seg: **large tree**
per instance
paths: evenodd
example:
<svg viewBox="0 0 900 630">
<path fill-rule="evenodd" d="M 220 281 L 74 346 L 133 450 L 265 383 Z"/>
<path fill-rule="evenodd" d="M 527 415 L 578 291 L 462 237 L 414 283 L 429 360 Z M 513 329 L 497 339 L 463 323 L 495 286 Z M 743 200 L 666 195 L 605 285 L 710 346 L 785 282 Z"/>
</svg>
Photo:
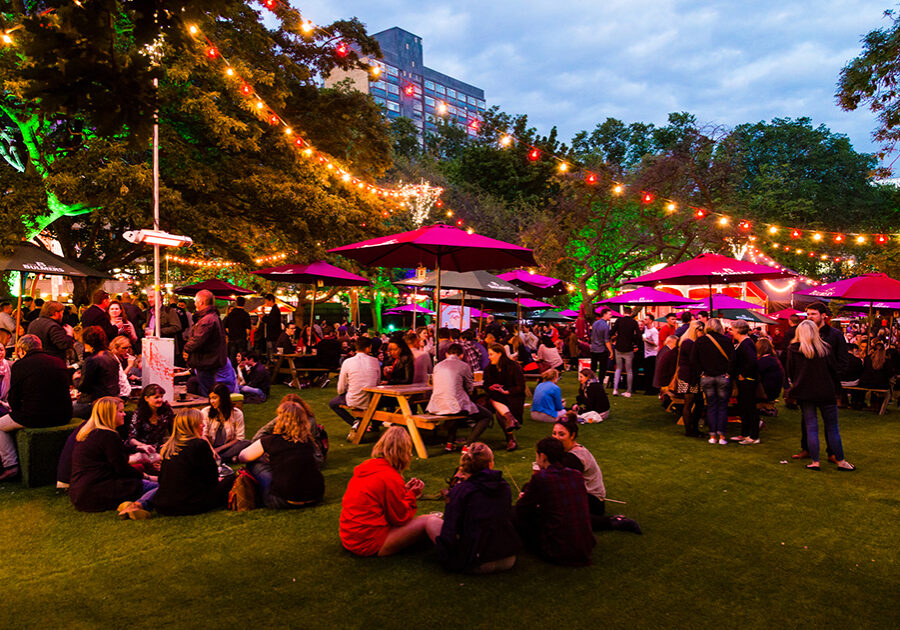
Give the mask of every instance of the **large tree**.
<svg viewBox="0 0 900 630">
<path fill-rule="evenodd" d="M 89 11 L 72 2 L 33 2 L 3 13 L 4 26 L 21 25 L 12 42 L 0 51 L 4 80 L 0 175 L 5 235 L 11 241 L 45 230 L 60 240 L 66 254 L 104 270 L 130 267 L 147 253 L 119 238 L 123 230 L 151 225 L 151 185 L 149 137 L 154 109 L 159 110 L 162 228 L 194 237 L 199 253 L 243 259 L 281 249 L 298 250 L 298 259 L 310 260 L 331 246 L 378 231 L 387 207 L 373 195 L 343 183 L 314 160 L 303 157 L 291 141 L 300 136 L 368 182 L 382 175 L 390 164 L 390 137 L 377 105 L 363 95 L 344 88 L 319 89 L 315 76 L 336 67 L 360 66 L 353 46 L 365 54 L 378 54 L 377 46 L 357 20 L 339 21 L 306 35 L 296 12 L 277 2 L 274 20 L 264 20 L 260 10 L 236 0 L 167 3 L 154 21 L 155 1 L 94 0 Z M 297 128 L 291 137 L 257 110 L 256 99 L 242 94 L 239 76 L 252 85 L 267 104 Z M 203 39 L 188 30 L 193 23 L 217 44 L 216 56 L 210 56 Z M 226 76 L 220 55 L 228 59 L 237 75 Z"/>
</svg>

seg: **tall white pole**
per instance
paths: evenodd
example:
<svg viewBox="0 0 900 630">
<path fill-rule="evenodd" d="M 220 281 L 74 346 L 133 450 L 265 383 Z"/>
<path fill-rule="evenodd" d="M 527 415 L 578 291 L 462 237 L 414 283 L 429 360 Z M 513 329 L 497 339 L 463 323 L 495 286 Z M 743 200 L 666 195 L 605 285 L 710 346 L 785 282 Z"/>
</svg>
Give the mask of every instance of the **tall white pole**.
<svg viewBox="0 0 900 630">
<path fill-rule="evenodd" d="M 153 192 L 154 230 L 160 230 L 159 206 L 159 150 L 158 107 L 154 112 L 153 139 Z M 160 338 L 160 324 L 162 295 L 160 289 L 160 247 L 157 243 L 154 247 L 154 288 L 156 296 L 154 310 L 154 336 Z M 158 91 L 158 79 L 154 78 L 154 88 Z"/>
</svg>

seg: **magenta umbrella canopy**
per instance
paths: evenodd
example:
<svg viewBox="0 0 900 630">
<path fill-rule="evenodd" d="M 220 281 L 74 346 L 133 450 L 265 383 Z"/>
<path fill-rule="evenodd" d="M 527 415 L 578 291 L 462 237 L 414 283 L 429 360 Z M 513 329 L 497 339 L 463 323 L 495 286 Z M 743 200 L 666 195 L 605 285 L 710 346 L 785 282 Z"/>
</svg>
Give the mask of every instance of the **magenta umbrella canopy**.
<svg viewBox="0 0 900 630">
<path fill-rule="evenodd" d="M 253 291 L 236 286 L 219 279 L 211 279 L 196 284 L 179 287 L 174 290 L 177 295 L 195 295 L 202 290 L 207 290 L 217 297 L 225 297 L 235 295 L 246 295 L 254 293 Z"/>
<path fill-rule="evenodd" d="M 789 319 L 791 315 L 795 314 L 802 318 L 807 317 L 805 312 L 790 308 L 788 308 L 774 313 L 769 313 L 768 316 L 777 319 Z"/>
<path fill-rule="evenodd" d="M 421 314 L 434 315 L 434 312 L 418 305 L 412 304 L 409 304 L 401 306 L 392 308 L 385 312 L 388 314 L 399 313 L 409 313 L 413 312 Z"/>
<path fill-rule="evenodd" d="M 287 265 L 254 271 L 253 273 L 269 280 L 295 284 L 315 284 L 319 286 L 366 286 L 370 284 L 369 280 L 329 264 L 323 261 L 318 261 L 305 265 Z"/>
<path fill-rule="evenodd" d="M 796 294 L 825 298 L 833 298 L 865 301 L 868 308 L 869 302 L 880 301 L 900 301 L 900 281 L 895 280 L 882 273 L 870 273 L 822 285 L 798 292 Z"/>
<path fill-rule="evenodd" d="M 411 231 L 377 238 L 336 248 L 329 251 L 355 260 L 367 266 L 402 268 L 411 268 L 421 264 L 428 268 L 455 271 L 470 271 L 536 265 L 533 255 L 529 249 L 441 224 L 421 228 Z"/>
<path fill-rule="evenodd" d="M 502 279 L 528 290 L 532 294 L 538 297 L 551 297 L 557 295 L 561 295 L 567 292 L 565 284 L 562 280 L 528 272 L 523 270 L 516 270 L 498 275 Z"/>
<path fill-rule="evenodd" d="M 529 298 L 520 298 L 519 302 L 523 308 L 555 308 L 555 306 L 546 302 Z"/>
<path fill-rule="evenodd" d="M 785 270 L 780 270 L 769 266 L 710 253 L 705 253 L 687 261 L 664 268 L 628 281 L 625 284 L 655 285 L 660 283 L 681 284 L 731 284 L 759 280 L 785 278 L 795 276 L 795 273 Z"/>
<path fill-rule="evenodd" d="M 685 297 L 661 291 L 648 287 L 642 287 L 637 289 L 599 302 L 600 304 L 604 304 L 646 306 L 673 306 L 690 304 L 687 308 L 703 304 Z"/>
<path fill-rule="evenodd" d="M 712 294 L 712 310 L 733 309 L 761 309 L 765 307 L 758 304 L 742 300 L 723 294 Z M 698 301 L 688 302 L 683 301 L 679 303 L 681 308 L 688 309 L 696 308 Z M 708 300 L 703 300 L 698 303 L 704 305 L 708 304 Z"/>
<path fill-rule="evenodd" d="M 845 305 L 849 308 L 863 308 L 868 309 L 870 306 L 875 309 L 892 310 L 900 310 L 900 302 L 884 301 L 868 302 L 870 301 L 860 301 Z"/>
</svg>

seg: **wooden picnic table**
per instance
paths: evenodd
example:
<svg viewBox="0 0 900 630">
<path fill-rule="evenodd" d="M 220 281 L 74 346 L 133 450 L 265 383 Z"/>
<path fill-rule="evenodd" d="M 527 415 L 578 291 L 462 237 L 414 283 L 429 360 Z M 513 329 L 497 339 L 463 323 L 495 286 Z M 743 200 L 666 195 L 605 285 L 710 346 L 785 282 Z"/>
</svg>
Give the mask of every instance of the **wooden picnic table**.
<svg viewBox="0 0 900 630">
<path fill-rule="evenodd" d="M 431 414 L 413 414 L 411 405 L 429 400 L 433 387 L 426 384 L 412 384 L 410 385 L 383 385 L 363 389 L 373 395 L 352 438 L 353 444 L 359 444 L 369 425 L 373 421 L 402 425 L 409 431 L 417 455 L 422 459 L 427 459 L 428 455 L 419 428 L 434 429 L 442 422 L 457 419 L 461 416 L 438 416 Z M 384 397 L 395 399 L 400 412 L 393 412 L 378 408 L 379 403 Z M 474 386 L 477 388 L 483 386 L 483 381 L 477 381 Z"/>
<path fill-rule="evenodd" d="M 276 359 L 272 372 L 271 378 L 271 382 L 274 383 L 280 374 L 290 374 L 292 378 L 292 385 L 296 388 L 300 388 L 300 374 L 306 374 L 312 371 L 326 371 L 320 368 L 298 368 L 294 360 L 302 358 L 315 357 L 316 355 L 312 353 L 288 353 L 274 355 Z"/>
</svg>

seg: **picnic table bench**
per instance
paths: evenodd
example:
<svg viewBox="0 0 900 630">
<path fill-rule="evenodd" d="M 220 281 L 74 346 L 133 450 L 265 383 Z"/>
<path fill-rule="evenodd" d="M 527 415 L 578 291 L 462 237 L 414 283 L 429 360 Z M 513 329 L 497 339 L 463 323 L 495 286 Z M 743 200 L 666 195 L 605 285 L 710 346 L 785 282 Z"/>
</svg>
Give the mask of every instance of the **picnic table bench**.
<svg viewBox="0 0 900 630">
<path fill-rule="evenodd" d="M 291 353 L 287 354 L 276 354 L 271 376 L 271 382 L 274 383 L 280 375 L 287 374 L 291 376 L 291 386 L 300 389 L 300 377 L 308 377 L 314 374 L 318 374 L 327 378 L 332 373 L 339 373 L 339 368 L 306 367 L 302 366 L 298 367 L 294 360 L 304 358 L 315 357 L 315 354 Z"/>
</svg>

